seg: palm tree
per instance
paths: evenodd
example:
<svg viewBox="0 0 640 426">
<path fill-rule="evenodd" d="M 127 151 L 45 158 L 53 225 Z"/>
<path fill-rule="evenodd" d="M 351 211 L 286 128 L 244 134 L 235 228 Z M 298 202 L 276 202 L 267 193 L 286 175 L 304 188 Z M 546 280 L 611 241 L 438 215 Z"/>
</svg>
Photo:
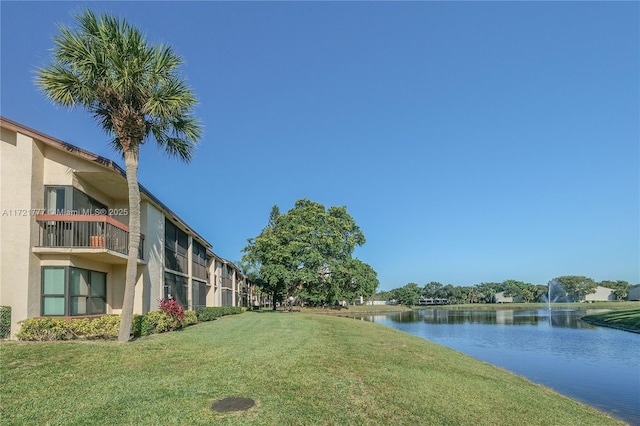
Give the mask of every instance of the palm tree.
<svg viewBox="0 0 640 426">
<path fill-rule="evenodd" d="M 48 66 L 37 70 L 36 84 L 53 103 L 67 107 L 81 106 L 90 112 L 107 134 L 114 137 L 111 143 L 115 149 L 123 154 L 125 162 L 130 214 L 129 223 L 130 231 L 125 290 L 119 335 L 119 342 L 129 341 L 133 313 L 138 251 L 140 240 L 140 196 L 137 174 L 140 145 L 149 139 L 155 140 L 158 146 L 168 154 L 188 162 L 201 135 L 201 127 L 191 114 L 197 99 L 176 71 L 182 61 L 170 47 L 161 45 L 150 46 L 139 30 L 131 26 L 127 22 L 105 14 L 97 17 L 89 9 L 75 16 L 79 28 L 75 31 L 63 26 L 59 27 L 60 34 L 54 38 L 53 60 Z"/>
</svg>

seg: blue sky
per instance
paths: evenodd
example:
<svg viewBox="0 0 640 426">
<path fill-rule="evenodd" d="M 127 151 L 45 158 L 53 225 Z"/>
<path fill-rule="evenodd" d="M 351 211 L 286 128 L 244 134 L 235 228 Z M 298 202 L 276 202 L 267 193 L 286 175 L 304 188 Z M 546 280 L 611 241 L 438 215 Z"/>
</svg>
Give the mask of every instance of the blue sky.
<svg viewBox="0 0 640 426">
<path fill-rule="evenodd" d="M 151 43 L 169 43 L 186 62 L 181 70 L 200 101 L 195 113 L 204 125 L 204 135 L 191 165 L 163 157 L 151 144 L 143 146 L 139 180 L 212 244 L 216 253 L 232 261 L 239 260 L 247 239 L 260 233 L 274 204 L 287 212 L 298 198 L 308 198 L 328 206 L 346 205 L 368 239 L 354 254 L 377 270 L 382 289 L 389 290 L 410 282 L 467 285 L 510 279 L 542 284 L 559 275 L 585 275 L 597 280 L 640 282 L 640 2 L 15 2 L 1 1 L 1 115 L 122 163 L 88 113 L 54 107 L 33 85 L 35 68 L 47 64 L 57 24 L 74 25 L 72 14 L 86 6 L 124 18 L 144 32 Z"/>
</svg>

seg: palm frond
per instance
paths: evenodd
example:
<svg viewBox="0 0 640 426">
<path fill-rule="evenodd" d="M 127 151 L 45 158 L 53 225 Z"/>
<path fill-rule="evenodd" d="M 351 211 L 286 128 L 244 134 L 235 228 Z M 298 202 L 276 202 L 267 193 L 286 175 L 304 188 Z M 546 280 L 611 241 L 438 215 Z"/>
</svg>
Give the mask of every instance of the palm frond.
<svg viewBox="0 0 640 426">
<path fill-rule="evenodd" d="M 183 60 L 169 47 L 162 45 L 150 46 L 141 32 L 123 20 L 106 14 L 97 16 L 90 9 L 76 15 L 78 27 L 74 29 L 61 26 L 55 39 L 52 61 L 47 67 L 37 70 L 36 84 L 55 103 L 69 107 L 80 105 L 88 110 L 107 134 L 115 136 L 112 145 L 121 151 L 123 147 L 121 142 L 126 141 L 126 146 L 143 143 L 146 138 L 153 138 L 167 154 L 189 161 L 201 133 L 201 126 L 192 116 L 192 110 L 198 100 L 177 71 Z"/>
</svg>

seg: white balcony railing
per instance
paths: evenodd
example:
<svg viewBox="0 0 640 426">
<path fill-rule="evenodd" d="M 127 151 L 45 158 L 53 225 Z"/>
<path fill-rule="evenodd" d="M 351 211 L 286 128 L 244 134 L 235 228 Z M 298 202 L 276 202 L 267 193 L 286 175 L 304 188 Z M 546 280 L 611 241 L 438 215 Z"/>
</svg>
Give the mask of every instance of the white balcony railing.
<svg viewBox="0 0 640 426">
<path fill-rule="evenodd" d="M 98 215 L 65 215 L 43 214 L 36 216 L 36 220 L 40 227 L 39 247 L 90 248 L 104 249 L 128 255 L 129 228 L 125 225 L 108 216 Z M 140 245 L 138 255 L 139 259 L 143 259 L 144 247 L 144 235 L 141 234 Z"/>
</svg>

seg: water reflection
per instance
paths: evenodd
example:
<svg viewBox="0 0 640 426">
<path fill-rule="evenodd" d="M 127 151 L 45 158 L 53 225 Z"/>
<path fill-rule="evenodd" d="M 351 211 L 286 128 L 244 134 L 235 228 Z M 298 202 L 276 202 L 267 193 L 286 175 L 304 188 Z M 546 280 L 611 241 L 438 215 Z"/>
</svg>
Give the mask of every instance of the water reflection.
<svg viewBox="0 0 640 426">
<path fill-rule="evenodd" d="M 608 413 L 633 425 L 640 425 L 640 334 L 626 332 L 594 326 L 581 320 L 582 316 L 604 310 L 518 310 L 506 309 L 491 311 L 471 311 L 428 308 L 428 309 L 377 315 L 359 316 L 358 318 L 389 326 L 443 345 L 513 372 Z"/>
<path fill-rule="evenodd" d="M 411 323 L 422 321 L 428 324 L 471 324 L 520 325 L 543 326 L 577 328 L 597 328 L 581 320 L 581 316 L 602 311 L 600 310 L 586 310 L 582 311 L 570 310 L 555 310 L 550 312 L 546 310 L 508 310 L 484 311 L 464 311 L 437 309 L 416 310 L 387 315 L 369 316 L 378 317 L 377 320 L 384 318 L 396 323 Z M 375 322 L 377 318 L 362 317 Z"/>
</svg>

